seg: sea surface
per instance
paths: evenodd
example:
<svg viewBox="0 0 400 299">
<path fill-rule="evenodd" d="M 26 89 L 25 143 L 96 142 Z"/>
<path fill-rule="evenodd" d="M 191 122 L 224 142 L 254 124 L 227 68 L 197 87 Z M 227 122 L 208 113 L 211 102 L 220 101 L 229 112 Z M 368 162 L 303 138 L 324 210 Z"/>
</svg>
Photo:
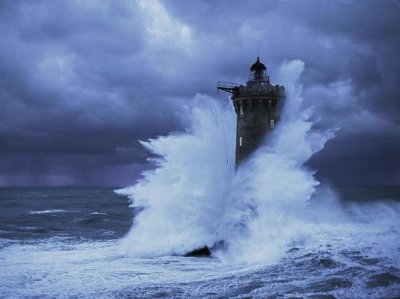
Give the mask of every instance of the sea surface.
<svg viewBox="0 0 400 299">
<path fill-rule="evenodd" d="M 120 190 L 85 188 L 0 188 L 0 297 L 9 298 L 400 298 L 400 188 L 379 188 L 336 189 L 317 180 L 314 169 L 307 168 L 307 162 L 334 137 L 339 128 L 320 128 L 312 119 L 312 110 L 303 109 L 302 87 L 298 80 L 306 65 L 300 60 L 286 61 L 280 68 L 280 81 L 285 87 L 286 98 L 281 120 L 246 161 L 235 168 L 236 115 L 230 102 L 225 104 L 205 95 L 198 94 L 182 120 L 188 128 L 183 132 L 174 132 L 141 143 L 149 153 L 152 169 L 145 171 L 135 185 Z M 225 247 L 213 251 L 210 258 L 182 257 L 188 251 L 223 240 Z"/>
<path fill-rule="evenodd" d="M 288 248 L 276 262 L 230 263 L 215 257 L 207 258 L 184 257 L 171 255 L 146 258 L 131 256 L 127 247 L 120 245 L 141 211 L 130 207 L 126 196 L 116 194 L 112 188 L 0 188 L 0 298 L 304 298 L 400 298 L 400 264 L 399 219 L 400 188 L 391 187 L 339 189 L 341 207 L 349 216 L 359 207 L 378 207 L 394 218 L 382 225 L 371 226 L 368 219 L 360 220 L 359 224 L 368 227 L 368 232 L 361 236 L 352 233 L 334 234 L 309 243 L 298 243 Z"/>
</svg>

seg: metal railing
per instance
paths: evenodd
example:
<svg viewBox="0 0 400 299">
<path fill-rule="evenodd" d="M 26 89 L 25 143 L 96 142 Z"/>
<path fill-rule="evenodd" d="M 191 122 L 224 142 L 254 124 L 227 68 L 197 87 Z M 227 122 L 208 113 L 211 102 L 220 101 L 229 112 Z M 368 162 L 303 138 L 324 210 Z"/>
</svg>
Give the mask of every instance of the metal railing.
<svg viewBox="0 0 400 299">
<path fill-rule="evenodd" d="M 227 89 L 233 89 L 235 87 L 239 87 L 239 84 L 235 83 L 219 81 L 217 83 L 217 88 L 220 89 L 226 88 Z"/>
</svg>

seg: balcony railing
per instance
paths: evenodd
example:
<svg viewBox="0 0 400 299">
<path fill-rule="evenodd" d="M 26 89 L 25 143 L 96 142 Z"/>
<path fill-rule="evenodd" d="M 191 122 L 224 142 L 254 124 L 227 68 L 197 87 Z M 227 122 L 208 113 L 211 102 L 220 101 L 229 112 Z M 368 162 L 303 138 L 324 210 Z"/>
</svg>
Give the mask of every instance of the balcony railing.
<svg viewBox="0 0 400 299">
<path fill-rule="evenodd" d="M 234 93 L 239 89 L 239 84 L 227 82 L 219 81 L 217 83 L 217 90 L 222 90 L 227 92 Z"/>
</svg>

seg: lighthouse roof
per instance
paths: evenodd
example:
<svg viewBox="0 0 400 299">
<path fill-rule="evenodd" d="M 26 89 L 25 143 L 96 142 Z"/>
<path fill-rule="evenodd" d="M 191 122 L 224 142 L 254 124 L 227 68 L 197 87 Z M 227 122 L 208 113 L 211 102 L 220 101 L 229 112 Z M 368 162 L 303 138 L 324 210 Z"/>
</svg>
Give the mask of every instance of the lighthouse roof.
<svg viewBox="0 0 400 299">
<path fill-rule="evenodd" d="M 257 71 L 255 72 L 266 70 L 266 68 L 264 64 L 260 62 L 259 56 L 258 58 L 257 56 L 257 61 L 251 66 L 250 71 Z"/>
</svg>

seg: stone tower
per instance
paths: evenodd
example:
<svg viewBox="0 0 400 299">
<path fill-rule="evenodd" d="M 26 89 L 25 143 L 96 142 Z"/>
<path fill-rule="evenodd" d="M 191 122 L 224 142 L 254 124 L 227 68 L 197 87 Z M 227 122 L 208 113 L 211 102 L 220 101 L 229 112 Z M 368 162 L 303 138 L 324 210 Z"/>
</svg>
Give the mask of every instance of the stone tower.
<svg viewBox="0 0 400 299">
<path fill-rule="evenodd" d="M 250 67 L 250 77 L 245 86 L 223 82 L 218 82 L 217 89 L 229 92 L 233 95 L 231 97 L 237 116 L 236 145 L 236 156 L 235 165 L 237 167 L 250 156 L 251 153 L 259 146 L 266 134 L 274 128 L 279 120 L 282 109 L 284 97 L 284 87 L 270 84 L 269 76 L 267 76 L 267 69 L 264 64 L 260 62 L 258 56 L 256 62 Z"/>
</svg>

